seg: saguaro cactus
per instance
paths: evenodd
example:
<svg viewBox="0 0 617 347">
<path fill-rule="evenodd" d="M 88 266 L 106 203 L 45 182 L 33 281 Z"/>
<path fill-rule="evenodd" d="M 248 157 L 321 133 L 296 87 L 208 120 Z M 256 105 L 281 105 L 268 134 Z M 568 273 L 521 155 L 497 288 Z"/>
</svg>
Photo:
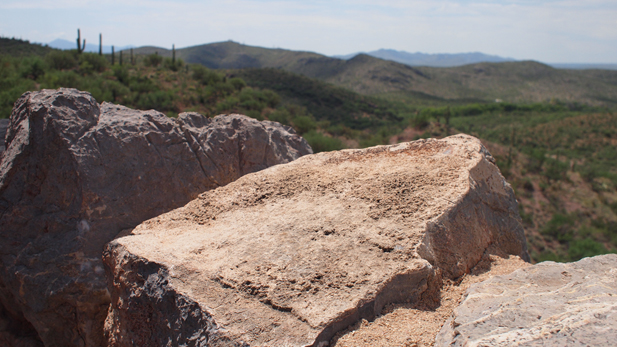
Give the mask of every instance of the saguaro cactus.
<svg viewBox="0 0 617 347">
<path fill-rule="evenodd" d="M 112 46 L 111 61 L 111 65 L 114 65 L 115 61 L 115 50 L 113 44 Z"/>
<path fill-rule="evenodd" d="M 86 39 L 83 39 L 83 46 L 80 46 L 81 37 L 80 36 L 80 29 L 78 29 L 78 36 L 76 42 L 77 40 L 77 49 L 78 53 L 82 53 L 85 49 L 86 43 Z"/>
<path fill-rule="evenodd" d="M 103 54 L 102 43 L 102 34 L 100 34 L 99 37 L 99 55 L 102 55 Z"/>
<path fill-rule="evenodd" d="M 175 44 L 173 44 L 172 47 L 172 63 L 175 64 L 176 58 Z"/>
</svg>

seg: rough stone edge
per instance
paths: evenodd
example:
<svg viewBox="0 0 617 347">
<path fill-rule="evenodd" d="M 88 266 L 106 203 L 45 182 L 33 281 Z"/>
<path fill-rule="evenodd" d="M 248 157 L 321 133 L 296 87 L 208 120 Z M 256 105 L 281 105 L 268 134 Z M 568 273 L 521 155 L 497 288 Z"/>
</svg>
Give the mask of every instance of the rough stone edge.
<svg viewBox="0 0 617 347">
<path fill-rule="evenodd" d="M 110 346 L 123 345 L 157 346 L 176 345 L 181 345 L 189 347 L 202 347 L 211 346 L 215 342 L 217 346 L 234 347 L 248 347 L 247 343 L 231 341 L 226 331 L 215 322 L 208 310 L 175 289 L 171 284 L 171 279 L 166 265 L 155 263 L 129 253 L 122 245 L 112 241 L 106 247 L 103 253 L 103 259 L 107 272 L 107 280 L 109 288 L 119 288 L 128 300 L 122 302 L 116 291 L 111 291 L 112 298 L 107 318 L 105 322 L 105 336 Z M 127 309 L 133 314 L 138 315 L 141 319 L 130 320 L 134 324 L 130 326 L 118 324 L 117 310 L 113 309 L 112 305 L 124 305 L 135 306 L 138 310 Z M 152 333 L 150 320 L 156 317 L 167 320 L 168 324 L 157 324 L 157 327 L 168 326 L 168 331 Z M 131 335 L 143 337 L 138 341 L 131 340 L 129 344 L 115 338 Z M 177 312 L 170 316 L 168 311 L 160 312 L 160 305 L 165 302 Z M 143 273 L 137 271 L 148 269 L 146 278 Z M 112 271 L 114 267 L 123 269 L 119 272 Z M 130 283 L 130 288 L 124 285 Z M 126 334 L 127 329 L 131 334 Z"/>
<path fill-rule="evenodd" d="M 562 263 L 551 261 L 546 261 L 524 268 L 518 269 L 508 274 L 504 275 L 494 276 L 484 281 L 473 284 L 467 290 L 462 297 L 459 304 L 453 312 L 451 317 L 445 322 L 441 329 L 435 337 L 434 346 L 441 346 L 445 347 L 450 346 L 465 346 L 468 344 L 458 338 L 462 335 L 455 329 L 459 326 L 455 322 L 455 316 L 458 306 L 462 305 L 472 291 L 479 286 L 485 283 L 496 281 L 502 278 L 506 279 L 516 275 L 521 272 L 526 273 L 532 272 L 536 274 L 541 272 L 543 268 L 555 266 L 559 266 L 564 269 L 567 267 L 572 267 L 581 272 L 583 265 L 590 262 L 601 261 L 597 258 L 615 258 L 617 261 L 617 255 L 613 254 L 606 254 L 584 258 L 576 262 Z M 528 342 L 532 343 L 535 341 L 530 341 Z"/>
<path fill-rule="evenodd" d="M 9 119 L 0 119 L 0 162 L 2 159 L 2 154 L 5 150 L 6 149 L 5 140 L 6 133 L 10 122 Z"/>
<path fill-rule="evenodd" d="M 191 307 L 185 312 L 197 312 L 197 315 L 179 313 L 173 318 L 163 317 L 172 323 L 182 318 L 182 329 L 190 328 L 192 332 L 183 335 L 200 338 L 205 344 L 194 344 L 192 338 L 186 346 L 193 347 L 211 346 L 211 343 L 216 342 L 218 346 L 249 347 L 245 341 L 233 341 L 223 327 L 218 326 L 208 310 L 175 288 L 167 266 L 156 262 L 152 262 L 128 252 L 124 246 L 114 240 L 107 244 L 103 257 L 107 275 L 109 288 L 121 288 L 124 297 L 134 299 L 145 298 L 145 302 L 135 303 L 141 312 L 145 306 L 155 312 L 162 301 L 152 294 L 159 294 L 172 298 L 176 302 Z M 345 312 L 322 328 L 312 344 L 305 347 L 326 347 L 335 334 L 362 319 L 373 321 L 387 304 L 416 302 L 425 292 L 437 289 L 437 277 L 433 268 L 426 260 L 420 260 L 418 267 L 406 269 L 395 275 L 372 295 L 360 301 L 356 307 Z M 111 347 L 116 345 L 115 337 L 127 335 L 123 333 L 128 329 L 133 336 L 139 327 L 126 327 L 120 324 L 116 306 L 120 296 L 116 290 L 110 290 L 112 299 L 105 325 L 105 335 Z M 169 341 L 158 340 L 154 341 L 137 341 L 144 346 L 164 346 L 170 341 L 185 341 L 174 327 L 168 333 Z M 206 331 L 214 335 L 210 337 L 200 332 L 202 326 L 207 326 Z M 148 269 L 148 277 L 144 278 L 142 273 L 138 270 Z M 147 291 L 161 288 L 161 290 L 151 294 Z M 123 283 L 131 282 L 132 287 L 126 287 Z M 141 320 L 146 328 L 149 321 Z M 120 268 L 119 273 L 113 270 Z M 154 324 L 159 327 L 165 324 Z M 134 318 L 127 321 L 136 321 Z M 182 308 L 181 304 L 176 306 Z"/>
<path fill-rule="evenodd" d="M 422 260 L 422 267 L 414 269 L 408 269 L 395 275 L 378 290 L 375 295 L 360 301 L 358 305 L 352 309 L 344 312 L 334 320 L 326 325 L 318 335 L 311 347 L 319 347 L 328 346 L 332 338 L 339 332 L 346 329 L 350 326 L 363 319 L 372 321 L 381 314 L 382 310 L 386 305 L 396 303 L 410 303 L 418 301 L 422 295 L 428 291 L 431 292 L 437 289 L 437 282 L 438 275 L 433 267 L 426 260 Z"/>
<path fill-rule="evenodd" d="M 463 134 L 451 136 L 472 139 L 479 147 L 473 151 L 482 156 L 474 166 L 469 168 L 469 188 L 440 215 L 435 219 L 427 223 L 425 235 L 417 250 L 418 254 L 443 272 L 445 277 L 456 279 L 469 272 L 482 258 L 489 247 L 507 254 L 517 255 L 526 262 L 530 262 L 527 245 L 521 218 L 517 209 L 509 208 L 507 202 L 489 187 L 485 179 L 478 177 L 483 166 L 499 179 L 503 184 L 503 189 L 508 200 L 514 202 L 517 208 L 518 203 L 513 190 L 496 165 L 493 157 L 477 138 Z M 495 223 L 484 225 L 471 225 L 457 217 L 463 215 L 467 216 L 467 220 L 492 222 L 485 217 L 490 214 L 501 219 Z M 474 244 L 467 248 L 475 250 L 472 255 L 459 253 L 460 245 L 465 243 Z M 511 247 L 507 249 L 501 248 L 506 244 L 518 244 L 522 247 L 516 249 Z M 456 234 L 448 234 L 446 230 L 457 230 Z M 448 263 L 457 265 L 450 268 L 444 267 Z M 489 238 L 483 237 L 487 233 L 483 230 L 489 230 Z M 438 241 L 447 240 L 446 245 Z M 466 241 L 471 235 L 471 242 Z M 467 261 L 462 260 L 467 257 Z"/>
</svg>

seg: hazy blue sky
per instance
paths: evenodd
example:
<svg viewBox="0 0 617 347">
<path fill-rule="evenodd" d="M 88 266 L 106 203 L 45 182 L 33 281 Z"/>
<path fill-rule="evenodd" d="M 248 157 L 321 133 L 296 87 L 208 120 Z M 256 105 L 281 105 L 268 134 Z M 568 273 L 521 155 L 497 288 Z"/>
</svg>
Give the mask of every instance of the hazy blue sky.
<svg viewBox="0 0 617 347">
<path fill-rule="evenodd" d="M 173 43 L 178 48 L 206 43 L 232 40 L 249 45 L 311 51 L 331 55 L 388 48 L 412 52 L 441 53 L 480 52 L 518 59 L 531 59 L 546 62 L 617 63 L 617 0 L 419 0 L 415 1 L 389 0 L 374 1 L 356 0 L 303 1 L 291 0 L 175 1 L 107 0 L 1 0 L 0 5 L 0 35 L 46 43 L 58 38 L 75 41 L 77 27 L 89 43 L 98 43 L 98 35 L 102 32 L 105 45 L 151 45 L 170 47 Z"/>
</svg>

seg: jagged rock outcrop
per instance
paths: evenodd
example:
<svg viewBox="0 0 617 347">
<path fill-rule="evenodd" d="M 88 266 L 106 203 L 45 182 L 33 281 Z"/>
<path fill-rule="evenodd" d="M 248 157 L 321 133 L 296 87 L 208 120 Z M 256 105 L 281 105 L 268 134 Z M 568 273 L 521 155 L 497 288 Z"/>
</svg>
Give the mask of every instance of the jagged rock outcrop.
<svg viewBox="0 0 617 347">
<path fill-rule="evenodd" d="M 588 258 L 572 263 L 545 262 L 516 271 L 508 275 L 494 277 L 470 287 L 460 305 L 455 311 L 453 318 L 445 324 L 436 340 L 436 346 L 612 346 L 617 340 L 617 255 L 612 254 Z"/>
<path fill-rule="evenodd" d="M 1 159 L 2 153 L 3 153 L 5 149 L 5 145 L 4 141 L 8 126 L 10 120 L 6 119 L 0 119 L 0 161 Z"/>
<path fill-rule="evenodd" d="M 316 154 L 245 176 L 226 186 L 204 193 L 185 206 L 142 223 L 129 234 L 109 243 L 103 257 L 109 280 L 112 303 L 105 327 L 110 346 L 308 346 L 325 346 L 336 332 L 363 318 L 372 319 L 388 303 L 414 301 L 425 291 L 435 290 L 438 276 L 456 278 L 468 272 L 489 248 L 529 259 L 516 201 L 512 189 L 504 180 L 490 155 L 477 139 L 463 134 L 440 140 L 430 139 L 390 146 Z"/>
<path fill-rule="evenodd" d="M 99 105 L 90 94 L 72 89 L 61 89 L 26 93 L 15 103 L 7 136 L 6 148 L 0 168 L 0 298 L 7 316 L 23 321 L 22 330 L 34 329 L 46 346 L 104 346 L 103 326 L 110 300 L 101 259 L 103 247 L 122 230 L 133 227 L 145 220 L 186 204 L 200 193 L 226 184 L 245 174 L 290 161 L 312 152 L 307 143 L 291 129 L 272 122 L 260 122 L 241 115 L 221 116 L 211 119 L 192 113 L 181 114 L 177 119 L 171 119 L 156 111 L 139 111 L 107 103 Z"/>
</svg>

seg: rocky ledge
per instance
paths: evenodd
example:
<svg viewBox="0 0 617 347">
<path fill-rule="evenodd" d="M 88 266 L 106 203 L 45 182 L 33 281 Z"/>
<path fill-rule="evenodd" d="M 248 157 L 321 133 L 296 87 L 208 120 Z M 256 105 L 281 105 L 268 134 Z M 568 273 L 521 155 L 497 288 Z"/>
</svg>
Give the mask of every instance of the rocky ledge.
<svg viewBox="0 0 617 347">
<path fill-rule="evenodd" d="M 104 346 L 103 325 L 110 301 L 101 256 L 104 245 L 124 229 L 134 227 L 143 221 L 184 205 L 204 191 L 225 185 L 243 175 L 277 164 L 286 163 L 312 152 L 306 141 L 289 128 L 273 122 L 262 122 L 240 115 L 219 116 L 212 119 L 193 113 L 184 113 L 172 119 L 157 111 L 139 111 L 108 103 L 98 104 L 90 94 L 72 89 L 27 92 L 15 103 L 6 137 L 6 149 L 1 158 L 0 171 L 0 323 L 9 321 L 8 329 L 18 336 L 37 337 L 47 346 Z"/>
<path fill-rule="evenodd" d="M 526 244 L 514 194 L 480 141 L 470 136 L 458 135 L 439 140 L 430 139 L 390 146 L 316 154 L 245 176 L 230 184 L 205 193 L 183 207 L 144 222 L 126 235 L 109 243 L 103 255 L 112 302 L 105 326 L 109 346 L 325 346 L 336 332 L 363 318 L 371 320 L 389 303 L 414 302 L 423 294 L 437 289 L 439 277 L 457 278 L 468 272 L 490 249 L 528 259 Z"/>
<path fill-rule="evenodd" d="M 508 275 L 494 277 L 470 287 L 460 305 L 454 312 L 454 316 L 445 324 L 437 338 L 435 346 L 613 346 L 617 340 L 617 255 L 612 254 L 587 258 L 574 263 L 562 263 L 546 262 L 518 270 Z"/>
<path fill-rule="evenodd" d="M 7 119 L 0 119 L 0 161 L 1 159 L 2 153 L 4 152 L 5 148 L 5 138 L 7 130 L 9 124 L 9 120 Z"/>
</svg>

